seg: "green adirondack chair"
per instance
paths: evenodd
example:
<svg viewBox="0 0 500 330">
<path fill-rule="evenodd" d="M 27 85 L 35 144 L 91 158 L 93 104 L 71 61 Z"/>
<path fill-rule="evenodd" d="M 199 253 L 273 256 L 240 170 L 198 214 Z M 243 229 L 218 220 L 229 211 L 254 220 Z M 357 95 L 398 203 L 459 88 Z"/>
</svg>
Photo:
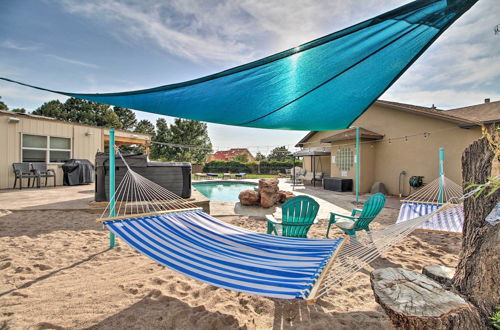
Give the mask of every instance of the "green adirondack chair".
<svg viewBox="0 0 500 330">
<path fill-rule="evenodd" d="M 280 235 L 290 237 L 295 237 L 306 238 L 309 230 L 313 223 L 315 223 L 315 219 L 319 209 L 319 205 L 313 198 L 306 196 L 298 196 L 289 200 L 282 205 L 282 218 L 281 222 L 277 220 L 271 215 L 266 215 L 267 225 L 267 233 L 270 234 Z"/>
<path fill-rule="evenodd" d="M 363 209 L 353 209 L 351 216 L 349 216 L 338 214 L 332 212 L 330 218 L 326 235 L 327 239 L 328 237 L 331 224 L 335 224 L 348 235 L 355 236 L 357 231 L 363 230 L 370 231 L 369 225 L 384 207 L 386 199 L 382 193 L 377 193 L 368 199 L 364 204 Z M 355 215 L 360 212 L 359 216 Z"/>
</svg>

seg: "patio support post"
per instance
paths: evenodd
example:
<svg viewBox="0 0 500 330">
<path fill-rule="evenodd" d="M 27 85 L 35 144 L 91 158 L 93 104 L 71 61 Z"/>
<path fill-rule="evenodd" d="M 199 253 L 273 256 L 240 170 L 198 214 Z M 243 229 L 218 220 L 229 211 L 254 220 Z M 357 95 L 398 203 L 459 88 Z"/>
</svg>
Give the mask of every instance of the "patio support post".
<svg viewBox="0 0 500 330">
<path fill-rule="evenodd" d="M 115 217 L 115 158 L 115 152 L 114 148 L 115 142 L 115 133 L 114 129 L 110 129 L 109 132 L 109 190 L 110 200 L 109 217 L 111 218 Z M 115 234 L 110 231 L 110 248 L 115 248 Z"/>
<path fill-rule="evenodd" d="M 439 150 L 439 174 L 440 178 L 439 185 L 439 190 L 438 201 L 439 203 L 443 203 L 443 199 L 444 183 L 444 149 L 442 146 Z"/>
<path fill-rule="evenodd" d="M 296 176 L 295 165 L 295 158 L 297 158 L 293 155 L 292 154 L 293 160 L 293 164 L 292 162 L 293 167 L 292 172 L 292 180 L 293 182 L 292 191 L 294 191 L 295 185 Z"/>
<path fill-rule="evenodd" d="M 357 205 L 359 202 L 359 181 L 360 175 L 359 171 L 360 167 L 359 162 L 360 164 L 360 130 L 359 126 L 356 126 L 356 174 L 355 172 L 356 181 L 355 185 L 356 203 Z"/>
<path fill-rule="evenodd" d="M 313 162 L 313 185 L 315 188 L 315 184 L 316 168 L 316 162 L 315 155 L 312 156 Z"/>
</svg>

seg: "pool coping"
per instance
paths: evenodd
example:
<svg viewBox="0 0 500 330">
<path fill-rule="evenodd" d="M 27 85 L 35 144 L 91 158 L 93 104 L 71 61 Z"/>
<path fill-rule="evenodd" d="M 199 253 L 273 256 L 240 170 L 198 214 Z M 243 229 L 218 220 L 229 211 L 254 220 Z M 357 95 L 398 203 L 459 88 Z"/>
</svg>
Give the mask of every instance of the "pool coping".
<svg viewBox="0 0 500 330">
<path fill-rule="evenodd" d="M 227 180 L 221 179 L 205 179 L 201 180 L 193 180 L 191 183 L 191 185 L 199 183 L 214 183 L 221 182 L 238 183 L 242 183 L 253 184 L 258 185 L 258 182 L 254 181 L 248 181 L 251 180 L 259 180 L 257 179 L 225 179 Z"/>
</svg>

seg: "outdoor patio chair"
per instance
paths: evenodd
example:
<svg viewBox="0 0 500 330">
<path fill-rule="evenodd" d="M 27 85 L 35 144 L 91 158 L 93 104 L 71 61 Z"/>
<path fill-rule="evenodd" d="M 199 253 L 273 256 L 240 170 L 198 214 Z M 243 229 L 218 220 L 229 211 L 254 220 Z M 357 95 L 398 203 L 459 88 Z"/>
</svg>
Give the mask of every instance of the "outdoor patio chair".
<svg viewBox="0 0 500 330">
<path fill-rule="evenodd" d="M 311 185 L 314 178 L 313 173 L 314 172 L 306 171 L 305 174 L 300 176 L 299 178 L 304 184 L 306 181 L 311 183 Z"/>
<path fill-rule="evenodd" d="M 219 175 L 216 173 L 208 173 L 206 174 L 208 178 L 212 179 L 214 178 L 218 178 Z"/>
<path fill-rule="evenodd" d="M 242 179 L 246 177 L 246 173 L 242 173 L 244 172 L 235 174 L 235 177 L 238 179 Z"/>
<path fill-rule="evenodd" d="M 33 173 L 38 176 L 39 180 L 42 178 L 45 178 L 45 186 L 47 186 L 48 178 L 53 178 L 53 183 L 55 188 L 56 186 L 56 174 L 54 170 L 53 169 L 49 169 L 47 168 L 47 164 L 43 163 L 32 163 L 31 165 L 31 169 Z"/>
<path fill-rule="evenodd" d="M 351 216 L 349 216 L 338 214 L 332 212 L 330 218 L 326 234 L 327 239 L 328 238 L 330 227 L 333 224 L 350 236 L 355 238 L 357 231 L 364 230 L 370 232 L 369 224 L 371 223 L 384 207 L 386 200 L 385 196 L 381 193 L 377 193 L 368 199 L 364 204 L 363 209 L 353 209 Z M 359 216 L 355 215 L 360 212 Z"/>
<path fill-rule="evenodd" d="M 267 233 L 289 237 L 295 237 L 306 238 L 309 230 L 312 225 L 316 223 L 315 219 L 319 209 L 319 204 L 312 198 L 308 196 L 298 196 L 289 200 L 282 205 L 282 219 L 280 222 L 271 215 L 266 215 L 267 225 Z"/>
<path fill-rule="evenodd" d="M 35 179 L 37 183 L 37 187 L 40 187 L 39 176 L 37 176 L 37 174 L 30 170 L 30 164 L 28 163 L 14 163 L 12 164 L 13 168 L 15 177 L 14 185 L 13 187 L 15 190 L 17 183 L 18 178 L 20 182 L 19 185 L 19 189 L 22 189 L 22 179 L 26 178 L 28 179 L 28 183 L 27 187 L 34 186 L 35 181 Z M 31 179 L 33 179 L 33 183 L 31 183 Z"/>
<path fill-rule="evenodd" d="M 320 172 L 316 172 L 316 176 L 314 177 L 314 181 L 317 181 L 322 182 L 324 175 L 324 173 Z"/>
<path fill-rule="evenodd" d="M 302 177 L 305 175 L 306 171 L 300 167 L 295 167 L 295 172 L 294 172 L 292 167 L 291 181 L 297 183 L 302 183 Z"/>
<path fill-rule="evenodd" d="M 230 180 L 231 178 L 231 173 L 223 173 L 223 179 L 229 178 Z"/>
</svg>

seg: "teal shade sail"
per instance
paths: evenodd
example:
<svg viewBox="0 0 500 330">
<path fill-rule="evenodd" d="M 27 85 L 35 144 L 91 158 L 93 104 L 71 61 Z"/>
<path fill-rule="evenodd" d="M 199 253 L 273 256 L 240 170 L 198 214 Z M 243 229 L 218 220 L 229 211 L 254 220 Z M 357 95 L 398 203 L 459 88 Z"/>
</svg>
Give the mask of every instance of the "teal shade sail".
<svg viewBox="0 0 500 330">
<path fill-rule="evenodd" d="M 274 55 L 218 73 L 190 81 L 148 89 L 118 93 L 90 94 L 71 93 L 46 89 L 25 84 L 23 85 L 92 101 L 165 115 L 229 125 L 277 129 L 304 130 L 330 130 L 347 128 L 386 90 L 406 71 L 409 67 L 449 26 L 472 6 L 478 0 L 418 0 L 348 28 Z M 0 79 L 15 82 L 6 78 Z"/>
</svg>

